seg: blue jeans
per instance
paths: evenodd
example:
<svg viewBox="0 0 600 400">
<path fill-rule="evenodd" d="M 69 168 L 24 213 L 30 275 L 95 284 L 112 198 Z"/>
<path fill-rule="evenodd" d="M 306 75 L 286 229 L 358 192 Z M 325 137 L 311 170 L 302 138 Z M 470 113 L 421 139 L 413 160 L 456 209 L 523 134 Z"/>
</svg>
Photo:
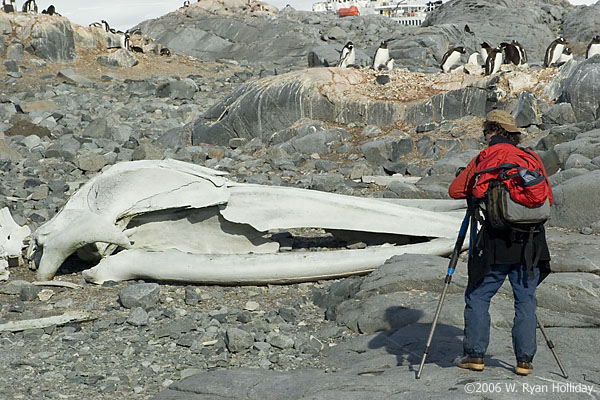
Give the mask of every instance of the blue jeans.
<svg viewBox="0 0 600 400">
<path fill-rule="evenodd" d="M 537 350 L 536 339 L 536 327 L 537 327 L 535 290 L 539 279 L 539 268 L 534 268 L 534 278 L 528 281 L 528 272 L 525 266 L 520 264 L 497 264 L 492 266 L 491 270 L 477 287 L 468 286 L 465 295 L 464 321 L 465 325 L 463 346 L 465 354 L 474 357 L 484 357 L 489 343 L 490 327 L 489 305 L 491 300 L 508 276 L 513 290 L 515 314 L 512 331 L 512 343 L 517 361 L 531 362 Z"/>
</svg>

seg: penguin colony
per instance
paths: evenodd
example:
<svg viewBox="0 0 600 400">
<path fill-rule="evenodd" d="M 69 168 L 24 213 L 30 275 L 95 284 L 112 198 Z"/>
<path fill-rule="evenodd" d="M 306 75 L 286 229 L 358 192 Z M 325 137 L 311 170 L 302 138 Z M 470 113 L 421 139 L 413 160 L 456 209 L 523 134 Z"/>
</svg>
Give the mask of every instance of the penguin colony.
<svg viewBox="0 0 600 400">
<path fill-rule="evenodd" d="M 507 42 L 502 42 L 496 47 L 492 48 L 488 42 L 481 42 L 479 52 L 474 52 L 469 55 L 463 46 L 452 47 L 443 55 L 440 67 L 444 73 L 455 72 L 459 70 L 469 73 L 465 65 L 479 68 L 486 75 L 492 75 L 498 72 L 503 64 L 524 65 L 528 63 L 528 58 L 526 50 L 518 41 L 513 39 Z M 558 67 L 573 59 L 574 55 L 572 49 L 568 47 L 569 41 L 559 36 L 547 48 L 544 59 L 544 67 Z M 385 40 L 380 44 L 373 57 L 371 68 L 377 70 L 392 70 L 394 66 L 394 59 L 390 57 L 388 46 L 390 40 Z M 343 68 L 349 67 L 360 68 L 356 63 L 356 51 L 353 41 L 348 41 L 340 52 L 340 56 L 337 66 Z M 600 35 L 595 35 L 587 46 L 585 58 L 589 58 L 600 53 Z M 474 35 L 475 34 L 466 24 L 464 28 L 466 34 Z M 467 64 L 463 64 L 462 56 L 468 56 Z"/>
</svg>

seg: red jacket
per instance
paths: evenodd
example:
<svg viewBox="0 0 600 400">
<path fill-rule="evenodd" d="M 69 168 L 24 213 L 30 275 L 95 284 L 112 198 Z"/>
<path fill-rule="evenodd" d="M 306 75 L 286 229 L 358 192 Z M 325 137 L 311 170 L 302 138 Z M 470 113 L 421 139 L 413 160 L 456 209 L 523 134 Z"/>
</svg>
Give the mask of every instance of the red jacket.
<svg viewBox="0 0 600 400">
<path fill-rule="evenodd" d="M 513 145 L 512 142 L 496 137 L 494 137 L 489 147 L 479 153 L 480 154 L 471 160 L 467 166 L 454 180 L 451 184 L 448 191 L 450 197 L 458 199 L 467 198 L 474 195 L 473 190 L 475 183 L 475 173 L 478 169 L 478 165 L 484 160 L 499 151 L 506 151 L 505 147 Z M 540 158 L 535 152 L 531 152 L 531 153 L 537 161 L 541 168 L 543 175 L 547 178 L 547 174 Z M 551 187 L 548 194 L 549 201 L 552 206 L 553 203 L 553 195 Z"/>
</svg>

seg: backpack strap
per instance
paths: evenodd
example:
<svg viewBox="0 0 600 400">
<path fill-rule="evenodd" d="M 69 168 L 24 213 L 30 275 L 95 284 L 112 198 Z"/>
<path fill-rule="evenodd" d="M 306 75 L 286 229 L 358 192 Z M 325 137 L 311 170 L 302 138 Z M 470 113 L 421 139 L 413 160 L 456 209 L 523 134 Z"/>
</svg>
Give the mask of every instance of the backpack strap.
<svg viewBox="0 0 600 400">
<path fill-rule="evenodd" d="M 509 169 L 518 168 L 518 165 L 511 163 L 504 163 L 497 166 L 474 172 L 474 175 L 479 175 L 485 173 L 494 171 L 500 169 Z"/>
</svg>

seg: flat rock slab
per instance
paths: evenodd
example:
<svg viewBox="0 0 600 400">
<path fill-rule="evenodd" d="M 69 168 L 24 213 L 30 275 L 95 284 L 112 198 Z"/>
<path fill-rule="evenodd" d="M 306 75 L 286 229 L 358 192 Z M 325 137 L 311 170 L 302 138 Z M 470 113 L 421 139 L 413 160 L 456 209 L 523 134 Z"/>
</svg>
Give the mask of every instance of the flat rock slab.
<svg viewBox="0 0 600 400">
<path fill-rule="evenodd" d="M 535 359 L 533 375 L 519 378 L 514 372 L 514 359 L 509 332 L 492 330 L 491 345 L 486 358 L 486 369 L 480 373 L 456 368 L 455 360 L 462 350 L 458 328 L 441 325 L 436 332 L 428 361 L 425 365 L 421 379 L 415 379 L 430 325 L 424 324 L 362 337 L 339 348 L 330 358 L 337 372 L 327 372 L 311 369 L 286 372 L 257 369 L 214 370 L 191 376 L 175 383 L 153 398 L 162 400 L 226 399 L 354 399 L 512 399 L 531 394 L 531 390 L 542 391 L 539 398 L 555 399 L 598 398 L 600 394 L 600 369 L 594 355 L 587 350 L 600 340 L 600 330 L 556 328 L 547 330 L 555 345 L 561 361 L 570 377 L 564 380 L 551 353 L 538 332 L 538 352 Z"/>
</svg>

